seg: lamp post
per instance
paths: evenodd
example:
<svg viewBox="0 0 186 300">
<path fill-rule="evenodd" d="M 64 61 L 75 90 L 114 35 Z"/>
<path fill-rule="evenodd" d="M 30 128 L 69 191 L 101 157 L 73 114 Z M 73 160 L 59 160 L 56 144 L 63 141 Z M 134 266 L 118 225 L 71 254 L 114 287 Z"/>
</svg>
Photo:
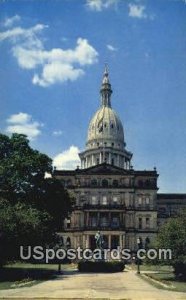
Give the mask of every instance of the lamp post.
<svg viewBox="0 0 186 300">
<path fill-rule="evenodd" d="M 137 260 L 137 274 L 140 274 L 140 258 L 139 260 L 138 256 L 136 256 Z M 139 250 L 141 245 L 141 241 L 140 238 L 137 238 L 137 243 L 138 249 L 136 250 Z"/>
</svg>

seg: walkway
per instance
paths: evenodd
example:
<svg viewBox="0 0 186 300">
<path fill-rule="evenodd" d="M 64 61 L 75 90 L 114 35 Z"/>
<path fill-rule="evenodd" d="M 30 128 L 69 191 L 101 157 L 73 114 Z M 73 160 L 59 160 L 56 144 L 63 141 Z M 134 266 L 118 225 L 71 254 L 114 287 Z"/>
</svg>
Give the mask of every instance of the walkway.
<svg viewBox="0 0 186 300">
<path fill-rule="evenodd" d="M 53 298 L 68 299 L 73 298 L 77 300 L 82 298 L 87 299 L 110 299 L 145 300 L 186 300 L 186 293 L 173 292 L 155 288 L 145 281 L 136 275 L 134 271 L 108 274 L 80 273 L 74 270 L 75 271 L 66 271 L 64 274 L 53 280 L 49 280 L 31 287 L 8 290 L 0 290 L 0 298 L 16 298 L 20 299 L 22 298 L 26 299 L 31 298 L 47 298 L 51 299 Z"/>
</svg>

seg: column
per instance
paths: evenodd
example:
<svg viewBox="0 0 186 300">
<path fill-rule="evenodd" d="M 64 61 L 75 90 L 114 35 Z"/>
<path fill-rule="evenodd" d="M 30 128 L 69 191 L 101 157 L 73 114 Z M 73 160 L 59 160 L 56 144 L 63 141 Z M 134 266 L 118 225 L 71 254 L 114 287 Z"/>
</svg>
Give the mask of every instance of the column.
<svg viewBox="0 0 186 300">
<path fill-rule="evenodd" d="M 86 226 L 89 226 L 89 212 L 86 212 Z"/>
<path fill-rule="evenodd" d="M 119 239 L 119 246 L 121 250 L 123 247 L 123 238 L 122 234 L 120 234 Z"/>
<path fill-rule="evenodd" d="M 109 235 L 108 238 L 108 248 L 111 249 L 111 235 Z"/>
<path fill-rule="evenodd" d="M 109 164 L 111 164 L 111 153 L 109 151 Z"/>
<path fill-rule="evenodd" d="M 117 155 L 117 165 L 119 168 L 119 155 Z"/>
<path fill-rule="evenodd" d="M 102 156 L 100 151 L 100 157 L 99 162 L 101 165 L 102 161 Z"/>
<path fill-rule="evenodd" d="M 98 212 L 97 215 L 97 226 L 99 226 L 100 222 L 100 212 Z"/>
<path fill-rule="evenodd" d="M 89 235 L 85 235 L 85 247 L 88 248 L 89 248 Z"/>
<path fill-rule="evenodd" d="M 83 235 L 83 249 L 87 248 L 86 247 L 86 235 Z"/>
<path fill-rule="evenodd" d="M 111 226 L 111 212 L 109 212 L 109 226 Z"/>
<path fill-rule="evenodd" d="M 122 247 L 125 248 L 125 234 L 122 235 L 123 241 Z"/>
</svg>

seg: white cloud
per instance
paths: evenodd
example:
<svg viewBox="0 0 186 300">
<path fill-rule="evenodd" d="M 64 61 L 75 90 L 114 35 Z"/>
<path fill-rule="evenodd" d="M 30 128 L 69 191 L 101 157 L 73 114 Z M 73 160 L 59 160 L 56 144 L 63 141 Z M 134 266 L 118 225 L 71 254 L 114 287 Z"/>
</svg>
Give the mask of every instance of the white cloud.
<svg viewBox="0 0 186 300">
<path fill-rule="evenodd" d="M 143 18 L 147 18 L 147 16 L 145 12 L 145 6 L 142 5 L 132 4 L 130 2 L 129 7 L 129 15 L 130 17 L 142 19 Z"/>
<path fill-rule="evenodd" d="M 20 42 L 22 46 L 27 47 L 31 47 L 36 46 L 34 47 L 42 48 L 42 43 L 37 36 L 37 34 L 42 32 L 44 28 L 46 28 L 49 26 L 41 24 L 36 24 L 36 25 L 27 29 L 25 29 L 21 27 L 15 27 L 11 29 L 9 29 L 3 32 L 0 32 L 0 41 L 8 40 L 14 44 Z"/>
<path fill-rule="evenodd" d="M 41 130 L 40 129 L 43 125 L 40 123 L 32 120 L 32 116 L 26 113 L 25 113 L 19 112 L 21 113 L 11 115 L 7 120 L 8 125 L 9 124 L 6 129 L 6 132 L 11 134 L 14 133 L 24 134 L 27 135 L 30 140 L 32 140 L 36 138 L 37 136 L 41 134 Z"/>
<path fill-rule="evenodd" d="M 20 16 L 16 14 L 17 15 L 12 16 L 14 17 L 6 18 L 3 24 L 5 27 L 11 27 L 15 22 L 19 22 L 21 19 L 21 17 Z"/>
<path fill-rule="evenodd" d="M 53 158 L 53 165 L 58 169 L 74 169 L 80 164 L 80 160 L 78 154 L 80 151 L 78 148 L 78 147 L 72 145 L 70 148 L 57 155 Z"/>
<path fill-rule="evenodd" d="M 118 5 L 116 4 L 120 1 L 118 0 L 87 0 L 86 3 L 87 7 L 91 10 L 96 11 L 103 11 L 101 10 L 106 9 L 112 6 Z"/>
<path fill-rule="evenodd" d="M 42 24 L 38 24 L 30 28 L 26 29 L 20 27 L 16 27 L 0 33 L 0 41 L 9 40 L 12 44 L 12 53 L 15 58 L 22 69 L 31 70 L 35 71 L 32 79 L 32 83 L 43 87 L 49 86 L 56 83 L 62 83 L 68 80 L 73 81 L 84 75 L 84 67 L 96 63 L 98 59 L 98 53 L 90 44 L 87 39 L 79 38 L 77 39 L 75 48 L 70 49 L 54 48 L 50 50 L 45 50 L 42 40 L 38 36 L 47 26 Z"/>
<path fill-rule="evenodd" d="M 113 52 L 117 51 L 118 49 L 113 46 L 109 44 L 107 45 L 107 49 Z"/>
<path fill-rule="evenodd" d="M 52 134 L 55 136 L 60 136 L 64 133 L 60 130 L 56 130 L 55 132 L 54 130 Z"/>
<path fill-rule="evenodd" d="M 13 122 L 13 124 L 17 123 L 19 124 L 23 124 L 27 123 L 31 121 L 31 115 L 28 115 L 30 114 L 19 112 L 21 113 L 11 115 L 7 120 L 7 122 L 12 124 Z"/>
</svg>

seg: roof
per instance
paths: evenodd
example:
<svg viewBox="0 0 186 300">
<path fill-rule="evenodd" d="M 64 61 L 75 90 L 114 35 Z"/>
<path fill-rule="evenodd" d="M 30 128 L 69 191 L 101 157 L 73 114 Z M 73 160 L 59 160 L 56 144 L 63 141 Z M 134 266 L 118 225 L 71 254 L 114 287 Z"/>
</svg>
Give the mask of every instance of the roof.
<svg viewBox="0 0 186 300">
<path fill-rule="evenodd" d="M 186 194 L 184 193 L 158 193 L 157 196 L 157 200 L 162 200 L 160 199 L 165 200 L 172 200 L 181 199 L 185 199 L 186 201 Z"/>
<path fill-rule="evenodd" d="M 157 177 L 158 175 L 156 171 L 157 170 L 134 170 L 132 169 L 128 170 L 112 165 L 105 163 L 103 163 L 86 169 L 66 170 L 55 170 L 53 174 L 55 176 L 66 176 L 83 175 L 95 175 L 93 174 L 100 175 L 121 175 L 140 176 L 150 176 Z"/>
</svg>

